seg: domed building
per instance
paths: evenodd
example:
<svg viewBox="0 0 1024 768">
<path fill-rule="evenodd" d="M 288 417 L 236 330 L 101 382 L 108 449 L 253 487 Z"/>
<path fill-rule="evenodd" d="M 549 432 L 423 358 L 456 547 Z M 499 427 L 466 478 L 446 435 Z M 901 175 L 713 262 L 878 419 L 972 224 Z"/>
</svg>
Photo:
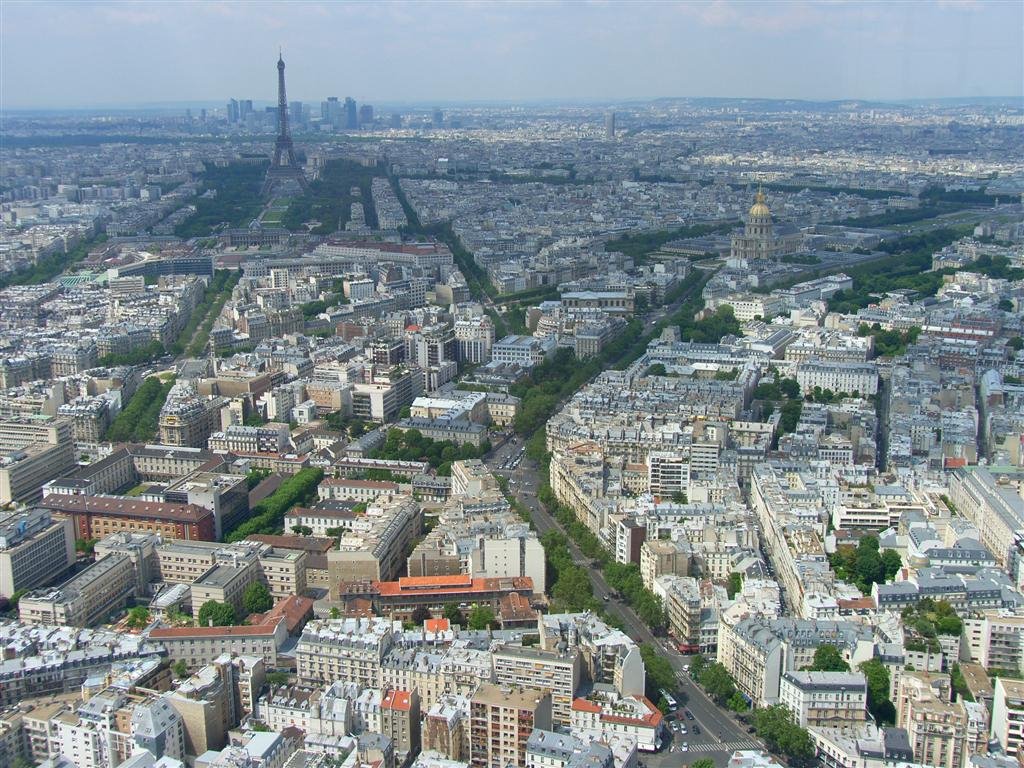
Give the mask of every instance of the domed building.
<svg viewBox="0 0 1024 768">
<path fill-rule="evenodd" d="M 732 235 L 729 266 L 738 267 L 746 267 L 757 261 L 775 261 L 783 254 L 792 252 L 799 248 L 801 237 L 799 231 L 791 225 L 785 225 L 778 229 L 773 223 L 772 216 L 763 191 L 759 189 L 754 203 L 750 209 L 743 233 Z"/>
</svg>

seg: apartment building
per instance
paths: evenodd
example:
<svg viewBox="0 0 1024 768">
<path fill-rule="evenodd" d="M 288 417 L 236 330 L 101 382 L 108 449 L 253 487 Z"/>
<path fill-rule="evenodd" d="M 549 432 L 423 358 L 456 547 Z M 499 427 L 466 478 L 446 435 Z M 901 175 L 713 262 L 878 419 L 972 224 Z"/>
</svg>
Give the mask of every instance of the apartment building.
<svg viewBox="0 0 1024 768">
<path fill-rule="evenodd" d="M 39 498 L 44 484 L 71 471 L 75 465 L 75 454 L 73 438 L 73 421 L 66 417 L 55 418 L 34 416 L 0 421 L 0 507 L 16 501 L 29 501 Z"/>
<path fill-rule="evenodd" d="M 894 699 L 897 714 L 896 725 L 907 730 L 914 753 L 915 761 L 938 768 L 962 768 L 967 758 L 969 717 L 963 701 L 950 702 L 950 681 L 949 676 L 904 670 L 896 682 L 896 691 Z"/>
<path fill-rule="evenodd" d="M 609 741 L 625 736 L 635 741 L 638 750 L 646 752 L 657 751 L 664 725 L 664 718 L 658 707 L 644 696 L 621 697 L 613 691 L 600 690 L 588 698 L 578 698 L 573 701 L 571 711 L 571 732 L 578 736 L 584 736 L 590 741 Z"/>
<path fill-rule="evenodd" d="M 992 610 L 983 612 L 978 616 L 969 616 L 963 619 L 964 630 L 963 635 L 971 659 L 986 669 L 1024 673 L 1024 616 L 1006 611 L 997 611 Z"/>
<path fill-rule="evenodd" d="M 373 618 L 368 619 L 316 620 L 309 622 L 304 629 L 295 651 L 298 677 L 305 684 L 330 684 L 337 680 L 344 680 L 366 686 L 377 687 L 382 659 L 392 646 L 394 634 L 401 625 L 388 619 Z"/>
<path fill-rule="evenodd" d="M 873 636 L 870 628 L 858 623 L 784 618 L 768 619 L 749 617 L 732 624 L 720 621 L 718 636 L 717 660 L 725 666 L 736 682 L 737 688 L 752 700 L 756 706 L 768 706 L 778 703 L 782 676 L 785 672 L 799 670 L 812 664 L 814 652 L 819 646 L 827 644 L 836 646 L 852 669 L 873 657 Z"/>
<path fill-rule="evenodd" d="M 492 650 L 495 681 L 499 684 L 514 686 L 522 686 L 549 691 L 551 695 L 551 711 L 552 721 L 555 726 L 566 727 L 570 724 L 572 703 L 581 681 L 582 668 L 579 650 L 570 648 L 564 652 L 528 647 L 505 645 Z"/>
<path fill-rule="evenodd" d="M 328 553 L 328 567 L 332 599 L 337 599 L 339 584 L 364 580 L 387 581 L 394 578 L 401 572 L 407 553 L 422 527 L 422 512 L 418 503 L 410 496 L 382 497 L 367 509 L 364 521 L 367 525 L 360 530 L 347 531 L 340 539 L 338 548 Z"/>
<path fill-rule="evenodd" d="M 61 578 L 75 561 L 75 536 L 73 522 L 68 518 L 54 518 L 48 510 L 31 508 L 23 511 L 0 513 L 0 596 L 9 597 L 19 590 L 33 589 Z"/>
<path fill-rule="evenodd" d="M 550 731 L 552 727 L 551 694 L 547 691 L 531 688 L 485 683 L 479 687 L 470 699 L 470 746 L 469 763 L 472 768 L 506 768 L 510 766 L 525 766 L 527 760 L 526 749 L 529 738 L 535 728 Z"/>
<path fill-rule="evenodd" d="M 858 394 L 865 397 L 876 394 L 878 390 L 878 367 L 872 363 L 822 361 L 811 359 L 797 364 L 796 378 L 803 392 L 810 393 L 817 387 L 837 393 Z"/>
<path fill-rule="evenodd" d="M 995 684 L 992 714 L 992 735 L 999 743 L 1004 753 L 1019 760 L 1022 754 L 1021 746 L 1024 742 L 1024 681 L 1015 680 L 998 677 Z"/>
<path fill-rule="evenodd" d="M 22 597 L 18 604 L 19 619 L 27 623 L 51 625 L 89 627 L 104 621 L 111 615 L 122 611 L 128 599 L 136 591 L 136 572 L 131 558 L 122 554 L 113 554 L 102 558 L 69 580 L 51 590 L 30 592 Z"/>
<path fill-rule="evenodd" d="M 779 702 L 790 710 L 801 727 L 818 726 L 842 728 L 856 726 L 867 719 L 867 685 L 863 674 L 842 672 L 813 672 L 793 670 L 783 674 L 780 685 Z"/>
<path fill-rule="evenodd" d="M 397 754 L 416 754 L 420 751 L 421 735 L 420 699 L 416 690 L 391 689 L 385 692 L 381 701 L 381 733 L 391 739 Z"/>
<path fill-rule="evenodd" d="M 1024 500 L 1011 484 L 999 482 L 986 467 L 972 467 L 957 469 L 949 477 L 950 498 L 958 511 L 974 523 L 979 532 L 981 543 L 993 554 L 1000 566 L 1007 567 L 1016 548 L 1016 539 L 1024 530 Z"/>
<path fill-rule="evenodd" d="M 278 666 L 278 652 L 289 637 L 286 618 L 274 615 L 268 615 L 257 624 L 219 627 L 161 627 L 152 629 L 149 633 L 149 639 L 165 646 L 169 658 L 184 660 L 189 669 L 198 669 L 213 662 L 226 653 L 236 653 L 241 656 L 259 658 L 269 669 Z"/>
</svg>

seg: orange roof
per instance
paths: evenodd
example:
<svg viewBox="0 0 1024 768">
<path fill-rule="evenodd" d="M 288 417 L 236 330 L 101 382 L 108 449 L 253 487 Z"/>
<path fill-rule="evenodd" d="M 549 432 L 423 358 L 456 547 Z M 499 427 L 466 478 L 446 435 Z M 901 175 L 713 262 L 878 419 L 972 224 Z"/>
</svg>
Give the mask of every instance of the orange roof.
<svg viewBox="0 0 1024 768">
<path fill-rule="evenodd" d="M 457 586 L 471 586 L 473 579 L 467 574 L 457 574 L 453 575 L 426 576 L 418 577 L 400 577 L 397 582 L 401 589 L 414 589 L 434 587 Z"/>
<path fill-rule="evenodd" d="M 841 598 L 837 600 L 837 603 L 840 608 L 859 609 L 872 609 L 875 607 L 873 598 L 869 597 L 863 597 L 859 598 Z"/>
<path fill-rule="evenodd" d="M 194 637 L 198 638 L 273 635 L 281 618 L 271 623 L 264 623 L 256 625 L 245 625 L 233 626 L 162 628 L 153 629 L 149 634 L 150 638 L 155 640 L 164 639 L 174 639 Z"/>
<path fill-rule="evenodd" d="M 946 457 L 944 462 L 945 468 L 961 468 L 967 465 L 967 461 L 966 458 L 960 457 Z"/>
<path fill-rule="evenodd" d="M 265 614 L 257 614 L 250 617 L 252 623 L 264 624 L 271 623 L 276 624 L 278 619 L 284 617 L 289 633 L 295 632 L 313 613 L 313 599 L 295 595 L 290 595 L 281 599 Z"/>
<path fill-rule="evenodd" d="M 432 632 L 434 633 L 446 631 L 450 629 L 450 621 L 446 618 L 429 618 L 424 623 L 424 629 L 428 632 Z"/>
<path fill-rule="evenodd" d="M 380 708 L 402 711 L 411 711 L 411 697 L 409 692 L 397 689 L 388 692 L 382 700 Z"/>
<path fill-rule="evenodd" d="M 395 581 L 383 582 L 373 581 L 372 585 L 380 596 L 408 596 L 418 594 L 454 594 L 477 593 L 528 589 L 532 591 L 533 583 L 531 577 L 473 578 L 466 576 L 433 576 L 431 577 L 406 577 Z"/>
<path fill-rule="evenodd" d="M 572 704 L 572 710 L 598 714 L 602 712 L 601 706 L 585 698 L 575 698 Z"/>
</svg>

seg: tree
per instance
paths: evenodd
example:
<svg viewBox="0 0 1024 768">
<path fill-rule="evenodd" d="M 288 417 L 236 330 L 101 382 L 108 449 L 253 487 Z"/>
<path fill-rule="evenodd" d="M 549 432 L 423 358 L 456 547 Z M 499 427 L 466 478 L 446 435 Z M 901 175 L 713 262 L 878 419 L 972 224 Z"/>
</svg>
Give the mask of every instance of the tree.
<svg viewBox="0 0 1024 768">
<path fill-rule="evenodd" d="M 646 374 L 648 376 L 666 376 L 667 372 L 666 367 L 661 363 L 655 363 L 648 367 Z"/>
<path fill-rule="evenodd" d="M 646 672 L 645 693 L 650 700 L 657 701 L 661 696 L 660 691 L 663 689 L 671 692 L 678 686 L 675 673 L 663 652 L 658 648 L 650 644 L 641 644 L 640 649 Z"/>
<path fill-rule="evenodd" d="M 303 536 L 312 536 L 313 530 L 311 527 L 303 525 L 294 525 L 291 529 L 295 534 Z"/>
<path fill-rule="evenodd" d="M 76 552 L 88 555 L 94 554 L 95 546 L 99 539 L 91 538 L 93 539 L 76 539 L 75 544 L 75 548 Z"/>
<path fill-rule="evenodd" d="M 144 629 L 150 622 L 150 611 L 144 606 L 135 606 L 128 611 L 128 619 L 126 624 L 129 628 L 136 629 Z"/>
<path fill-rule="evenodd" d="M 769 747 L 783 753 L 792 758 L 810 760 L 814 755 L 814 747 L 807 731 L 795 723 L 791 712 L 783 705 L 775 705 L 770 707 L 754 710 L 754 726 L 758 736 L 765 740 Z"/>
<path fill-rule="evenodd" d="M 902 561 L 899 553 L 895 550 L 887 550 L 882 553 L 881 558 L 883 570 L 883 576 L 886 582 L 891 581 L 896 575 L 902 567 Z"/>
<path fill-rule="evenodd" d="M 248 613 L 262 613 L 268 611 L 273 605 L 273 599 L 267 586 L 262 581 L 255 581 L 246 588 L 243 594 L 242 602 L 245 609 Z"/>
<path fill-rule="evenodd" d="M 735 683 L 728 671 L 721 663 L 716 662 L 708 665 L 702 670 L 699 682 L 703 685 L 709 696 L 722 706 L 736 693 Z"/>
<path fill-rule="evenodd" d="M 879 725 L 895 723 L 895 709 L 890 699 L 890 675 L 884 664 L 878 659 L 871 659 L 862 663 L 859 668 L 866 678 L 867 686 L 868 709 Z"/>
<path fill-rule="evenodd" d="M 818 647 L 815 651 L 812 664 L 809 668 L 812 671 L 835 672 L 850 672 L 849 664 L 844 660 L 840 651 L 836 646 L 830 644 L 826 644 Z"/>
<path fill-rule="evenodd" d="M 734 599 L 737 593 L 738 593 L 742 590 L 743 576 L 738 572 L 731 572 L 728 577 L 726 588 L 729 599 Z"/>
<path fill-rule="evenodd" d="M 469 628 L 473 630 L 481 630 L 489 628 L 497 628 L 498 624 L 493 611 L 490 606 L 474 604 L 469 613 L 468 622 Z"/>
<path fill-rule="evenodd" d="M 451 625 L 458 625 L 461 627 L 466 627 L 466 622 L 460 609 L 458 603 L 450 602 L 445 604 L 443 612 L 444 617 L 448 619 Z"/>
<path fill-rule="evenodd" d="M 340 609 L 336 606 L 332 606 L 329 612 L 330 619 L 336 620 L 340 618 Z"/>
<path fill-rule="evenodd" d="M 413 624 L 419 626 L 423 624 L 433 616 L 427 607 L 419 606 L 411 613 L 411 620 Z"/>
<path fill-rule="evenodd" d="M 735 712 L 745 712 L 750 709 L 750 707 L 746 699 L 737 690 L 729 699 L 726 703 L 726 706 L 731 710 Z"/>
<path fill-rule="evenodd" d="M 207 600 L 200 608 L 198 616 L 198 626 L 231 626 L 236 624 L 236 612 L 233 606 L 227 603 L 222 603 L 215 600 Z"/>
<path fill-rule="evenodd" d="M 266 682 L 272 686 L 278 686 L 287 685 L 289 678 L 287 673 L 280 671 L 271 671 L 266 674 Z"/>
<path fill-rule="evenodd" d="M 182 658 L 172 662 L 171 669 L 176 678 L 182 679 L 188 676 L 188 668 L 186 663 Z"/>
<path fill-rule="evenodd" d="M 715 768 L 714 761 L 710 758 L 702 758 L 695 761 L 689 765 L 689 768 Z"/>
<path fill-rule="evenodd" d="M 673 503 L 678 504 L 688 504 L 688 499 L 687 495 L 685 491 L 677 491 L 672 494 L 671 499 Z"/>
</svg>

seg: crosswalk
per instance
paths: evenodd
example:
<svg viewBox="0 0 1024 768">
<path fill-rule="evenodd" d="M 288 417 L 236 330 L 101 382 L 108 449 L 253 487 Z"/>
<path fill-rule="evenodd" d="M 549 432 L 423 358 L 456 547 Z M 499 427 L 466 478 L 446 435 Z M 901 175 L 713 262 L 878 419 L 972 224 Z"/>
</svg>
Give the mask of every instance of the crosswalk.
<svg viewBox="0 0 1024 768">
<path fill-rule="evenodd" d="M 756 750 L 763 749 L 762 745 L 755 741 L 751 740 L 742 740 L 733 742 L 718 742 L 690 744 L 688 750 L 690 752 L 702 753 L 725 752 L 731 753 L 740 750 Z"/>
</svg>

